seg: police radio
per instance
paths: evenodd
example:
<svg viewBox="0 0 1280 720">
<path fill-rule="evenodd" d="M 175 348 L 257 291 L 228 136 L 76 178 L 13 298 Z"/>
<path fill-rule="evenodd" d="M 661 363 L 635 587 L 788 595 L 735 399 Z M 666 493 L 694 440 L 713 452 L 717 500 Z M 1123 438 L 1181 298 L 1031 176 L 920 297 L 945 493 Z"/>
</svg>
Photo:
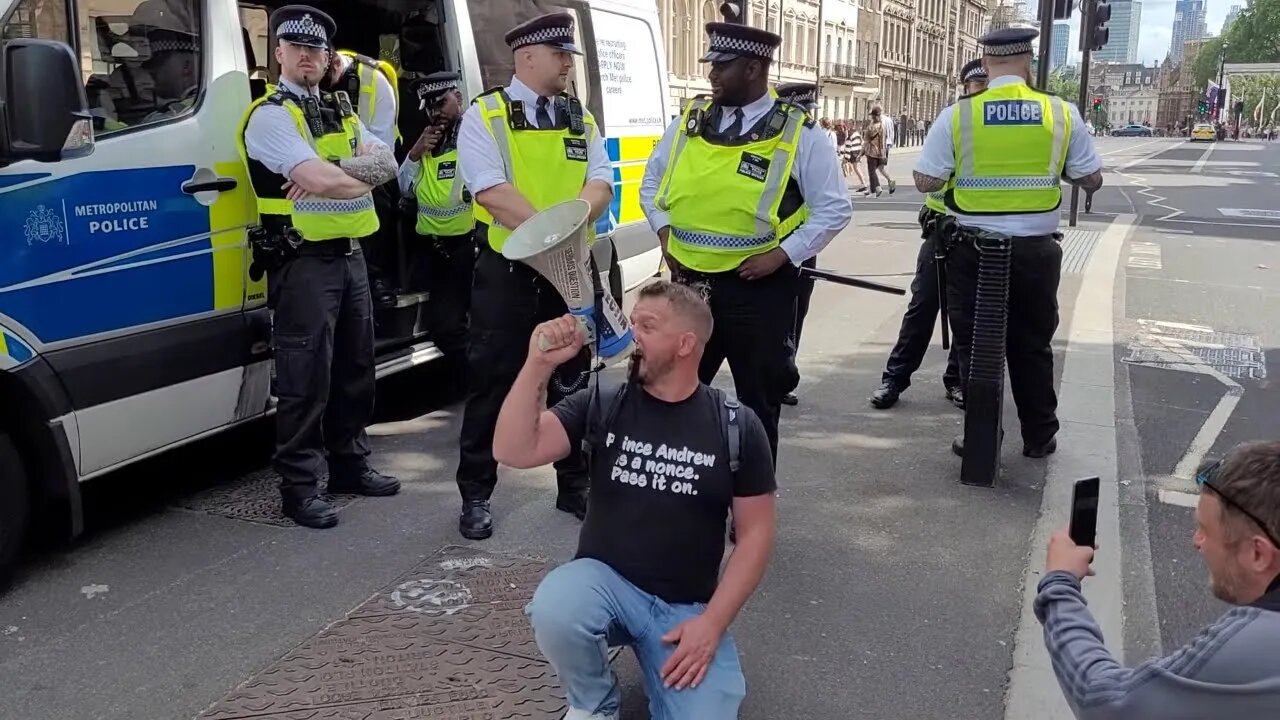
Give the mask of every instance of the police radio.
<svg viewBox="0 0 1280 720">
<path fill-rule="evenodd" d="M 320 107 L 318 102 L 314 96 L 308 95 L 301 99 L 301 105 L 304 118 L 313 137 L 322 137 L 325 133 L 325 129 Z"/>
<path fill-rule="evenodd" d="M 345 119 L 351 117 L 355 114 L 351 103 L 349 94 L 345 91 L 340 91 L 334 92 L 334 97 L 341 117 Z"/>
</svg>

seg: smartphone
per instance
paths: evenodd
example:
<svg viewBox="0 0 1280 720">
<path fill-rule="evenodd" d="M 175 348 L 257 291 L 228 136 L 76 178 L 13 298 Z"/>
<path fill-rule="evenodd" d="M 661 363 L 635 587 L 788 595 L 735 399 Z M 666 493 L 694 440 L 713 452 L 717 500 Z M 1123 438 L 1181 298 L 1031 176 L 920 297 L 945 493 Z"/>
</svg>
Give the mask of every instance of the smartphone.
<svg viewBox="0 0 1280 720">
<path fill-rule="evenodd" d="M 1097 516 L 1100 482 L 1100 477 L 1092 477 L 1076 481 L 1074 485 L 1069 532 L 1072 541 L 1078 546 L 1096 548 L 1096 538 Z"/>
</svg>

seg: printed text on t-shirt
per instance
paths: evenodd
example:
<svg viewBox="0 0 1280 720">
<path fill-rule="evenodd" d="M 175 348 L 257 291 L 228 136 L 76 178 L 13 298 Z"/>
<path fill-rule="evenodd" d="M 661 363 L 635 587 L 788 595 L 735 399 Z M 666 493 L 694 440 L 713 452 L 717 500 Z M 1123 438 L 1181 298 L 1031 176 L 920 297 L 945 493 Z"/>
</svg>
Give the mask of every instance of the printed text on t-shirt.
<svg viewBox="0 0 1280 720">
<path fill-rule="evenodd" d="M 714 468 L 717 455 L 692 450 L 686 446 L 677 447 L 665 444 L 655 446 L 649 442 L 624 435 L 619 444 L 619 452 L 610 473 L 611 480 L 643 488 L 686 495 L 697 495 L 698 491 L 692 482 L 699 479 L 698 468 Z M 605 447 L 613 447 L 618 438 L 612 433 L 607 433 Z"/>
</svg>

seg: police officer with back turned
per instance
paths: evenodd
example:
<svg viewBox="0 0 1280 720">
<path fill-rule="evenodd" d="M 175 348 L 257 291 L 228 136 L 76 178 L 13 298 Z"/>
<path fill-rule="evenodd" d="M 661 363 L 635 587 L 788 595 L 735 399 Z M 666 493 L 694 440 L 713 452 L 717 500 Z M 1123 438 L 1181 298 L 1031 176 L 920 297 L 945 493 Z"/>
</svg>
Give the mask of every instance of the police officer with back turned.
<svg viewBox="0 0 1280 720">
<path fill-rule="evenodd" d="M 945 191 L 927 192 L 919 217 L 923 240 L 917 259 L 916 271 L 911 286 L 911 298 L 901 323 L 900 334 L 887 362 L 881 385 L 870 397 L 871 406 L 885 410 L 895 405 L 901 393 L 909 387 L 912 374 L 919 369 L 933 334 L 934 323 L 941 306 L 936 236 L 939 231 L 938 222 L 950 212 L 945 203 Z M 955 345 L 951 344 L 943 380 L 947 399 L 960 408 L 964 408 L 963 384 L 959 372 Z M 971 96 L 986 89 L 987 75 L 980 58 L 971 61 L 962 68 L 961 79 L 965 96 Z M 944 314 L 943 323 L 949 322 Z"/>
<path fill-rule="evenodd" d="M 371 302 L 363 256 L 357 240 L 379 229 L 370 190 L 396 176 L 396 162 L 390 148 L 366 131 L 345 93 L 322 93 L 317 86 L 329 66 L 328 52 L 336 27 L 331 17 L 312 7 L 296 5 L 279 8 L 270 19 L 280 71 L 279 85 L 249 106 L 241 125 L 240 148 L 257 200 L 260 223 L 251 233 L 256 271 L 266 270 L 273 317 L 277 443 L 274 466 L 281 476 L 283 513 L 301 525 L 319 528 L 332 527 L 339 521 L 332 505 L 318 493 L 317 482 L 328 449 L 329 493 L 387 496 L 399 492 L 399 481 L 372 470 L 367 461 L 369 450 L 365 429 L 374 409 L 375 374 Z"/>
<path fill-rule="evenodd" d="M 798 350 L 804 322 L 808 312 L 815 281 L 811 278 L 801 278 L 798 282 L 794 322 L 789 341 L 793 364 L 798 364 Z M 816 84 L 804 82 L 793 82 L 779 85 L 774 89 L 779 98 L 805 109 L 811 121 L 818 106 L 818 89 Z M 799 401 L 794 392 L 787 392 L 782 399 L 782 403 L 791 406 L 797 405 Z M 815 268 L 817 261 L 817 254 L 802 262 L 802 267 Z"/>
<path fill-rule="evenodd" d="M 709 385 L 727 358 L 739 399 L 759 416 L 765 425 L 776 464 L 781 401 L 798 383 L 787 340 L 794 326 L 799 266 L 817 254 L 850 221 L 853 208 L 831 144 L 802 108 L 773 97 L 768 83 L 771 58 L 782 40 L 775 34 L 740 24 L 708 23 L 710 49 L 701 61 L 710 63 L 711 98 L 697 97 L 686 105 L 678 122 L 670 125 L 649 159 L 639 198 L 676 281 L 702 288 L 708 295 L 715 326 L 700 366 L 700 380 Z"/>
<path fill-rule="evenodd" d="M 564 300 L 549 282 L 524 263 L 509 261 L 500 253 L 512 230 L 536 213 L 558 203 L 581 197 L 591 205 L 587 242 L 594 242 L 594 222 L 606 211 L 613 196 L 613 173 L 598 123 L 578 99 L 565 93 L 575 56 L 582 54 L 575 44 L 573 16 L 567 13 L 541 15 L 510 30 L 504 38 L 514 54 L 515 75 L 508 86 L 488 91 L 476 99 L 464 115 L 458 139 L 459 161 L 463 178 L 474 197 L 478 251 L 472 295 L 469 364 L 470 379 L 462 426 L 457 480 L 463 501 L 459 530 L 468 539 L 484 539 L 492 534 L 491 496 L 498 478 L 492 447 L 494 429 L 501 406 L 524 361 L 529 338 L 537 324 L 560 317 L 568 311 Z M 555 464 L 559 489 L 555 507 L 583 519 L 586 513 L 588 479 L 584 457 L 576 451 Z M 560 366 L 545 389 L 552 404 L 586 384 L 590 359 L 585 349 L 576 358 Z"/>
<path fill-rule="evenodd" d="M 913 174 L 917 189 L 925 193 L 945 191 L 946 207 L 955 215 L 958 231 L 948 239 L 948 299 L 962 379 L 970 377 L 970 348 L 974 338 L 978 270 L 984 248 L 1007 247 L 1009 268 L 1005 349 L 1010 384 L 1020 420 L 1024 456 L 1040 458 L 1056 450 L 1057 419 L 1051 342 L 1058 324 L 1057 294 L 1062 254 L 1057 231 L 1062 177 L 1088 191 L 1102 186 L 1102 164 L 1078 110 L 1072 103 L 1030 87 L 1033 29 L 1008 28 L 992 32 L 981 39 L 989 82 L 986 91 L 962 99 L 942 111 L 928 134 Z M 974 412 L 974 387 L 969 383 L 966 413 Z M 952 443 L 954 452 L 964 455 L 964 436 Z"/>
</svg>

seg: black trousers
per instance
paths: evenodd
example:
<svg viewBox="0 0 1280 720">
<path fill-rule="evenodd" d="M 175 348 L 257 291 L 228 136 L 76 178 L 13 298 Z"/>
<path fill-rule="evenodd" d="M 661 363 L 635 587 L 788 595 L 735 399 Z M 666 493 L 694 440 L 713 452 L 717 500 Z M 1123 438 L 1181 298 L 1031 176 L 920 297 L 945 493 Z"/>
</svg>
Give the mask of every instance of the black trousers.
<svg viewBox="0 0 1280 720">
<path fill-rule="evenodd" d="M 788 263 L 769 276 L 756 280 L 741 280 L 736 270 L 720 273 L 708 274 L 679 270 L 672 273 L 675 281 L 707 289 L 714 322 L 713 334 L 705 349 L 699 370 L 700 381 L 710 384 L 726 359 L 732 373 L 738 399 L 757 414 L 765 426 L 776 466 L 778 443 L 778 429 L 783 395 L 795 389 L 798 380 L 788 340 L 794 324 L 798 279 L 798 270 Z"/>
<path fill-rule="evenodd" d="M 398 225 L 401 221 L 399 206 L 399 191 L 397 181 L 393 180 L 385 184 L 374 188 L 372 194 L 379 219 L 379 229 L 375 234 L 359 239 L 365 258 L 368 277 L 371 283 L 380 280 L 386 284 L 388 291 L 398 285 L 398 278 L 391 274 L 395 267 L 396 241 Z"/>
<path fill-rule="evenodd" d="M 477 252 L 473 232 L 462 235 L 452 236 L 415 236 L 409 243 L 411 289 L 428 291 L 430 295 L 427 305 L 428 327 L 433 342 L 439 347 L 454 370 L 465 372 L 472 284 Z"/>
<path fill-rule="evenodd" d="M 940 310 L 940 299 L 938 295 L 938 276 L 934 253 L 935 243 L 930 235 L 924 239 L 919 250 L 914 277 L 910 287 L 911 297 L 902 321 L 898 341 L 891 352 L 881 382 L 891 382 L 901 391 L 905 391 L 910 385 L 911 376 L 919 369 L 933 335 L 935 322 Z M 962 384 L 957 357 L 958 343 L 953 340 L 943 378 L 944 386 L 949 389 Z M 954 306 L 948 310 L 954 318 L 955 311 Z"/>
<path fill-rule="evenodd" d="M 374 328 L 366 265 L 359 244 L 345 239 L 302 244 L 298 256 L 267 278 L 272 301 L 275 374 L 274 389 L 277 397 L 275 470 L 281 475 L 281 494 L 300 500 L 315 493 L 326 449 L 331 480 L 356 477 L 366 469 L 369 450 L 366 428 L 373 415 L 375 394 Z"/>
<path fill-rule="evenodd" d="M 808 313 L 815 282 L 812 278 L 798 278 L 796 284 L 795 314 L 791 337 L 794 348 L 797 353 L 805 319 Z M 817 255 L 802 262 L 802 267 L 817 268 Z"/>
<path fill-rule="evenodd" d="M 489 499 L 497 483 L 497 465 L 492 453 L 494 429 L 501 406 L 527 356 L 530 339 L 537 324 L 563 315 L 568 311 L 565 302 L 549 282 L 523 263 L 508 261 L 488 246 L 485 225 L 477 228 L 476 241 L 480 249 L 475 267 L 470 306 L 469 379 L 460 439 L 460 461 L 456 476 L 462 499 Z M 587 386 L 586 376 L 581 374 L 589 369 L 589 355 L 585 349 L 578 357 L 560 367 L 549 386 L 548 403 L 552 406 L 569 393 Z M 587 469 L 582 454 L 574 447 L 569 457 L 554 464 L 561 493 L 584 491 L 588 486 Z"/>
<path fill-rule="evenodd" d="M 1043 445 L 1058 432 L 1059 424 L 1056 415 L 1057 399 L 1053 384 L 1053 357 L 1051 343 L 1059 322 L 1057 295 L 1060 278 L 1062 251 L 1054 236 L 1014 238 L 1012 248 L 1006 341 L 1006 359 L 1010 385 L 1018 412 L 1023 440 L 1027 445 Z M 968 378 L 978 268 L 978 251 L 971 242 L 961 240 L 954 245 L 948 256 L 948 299 L 961 378 Z"/>
</svg>

